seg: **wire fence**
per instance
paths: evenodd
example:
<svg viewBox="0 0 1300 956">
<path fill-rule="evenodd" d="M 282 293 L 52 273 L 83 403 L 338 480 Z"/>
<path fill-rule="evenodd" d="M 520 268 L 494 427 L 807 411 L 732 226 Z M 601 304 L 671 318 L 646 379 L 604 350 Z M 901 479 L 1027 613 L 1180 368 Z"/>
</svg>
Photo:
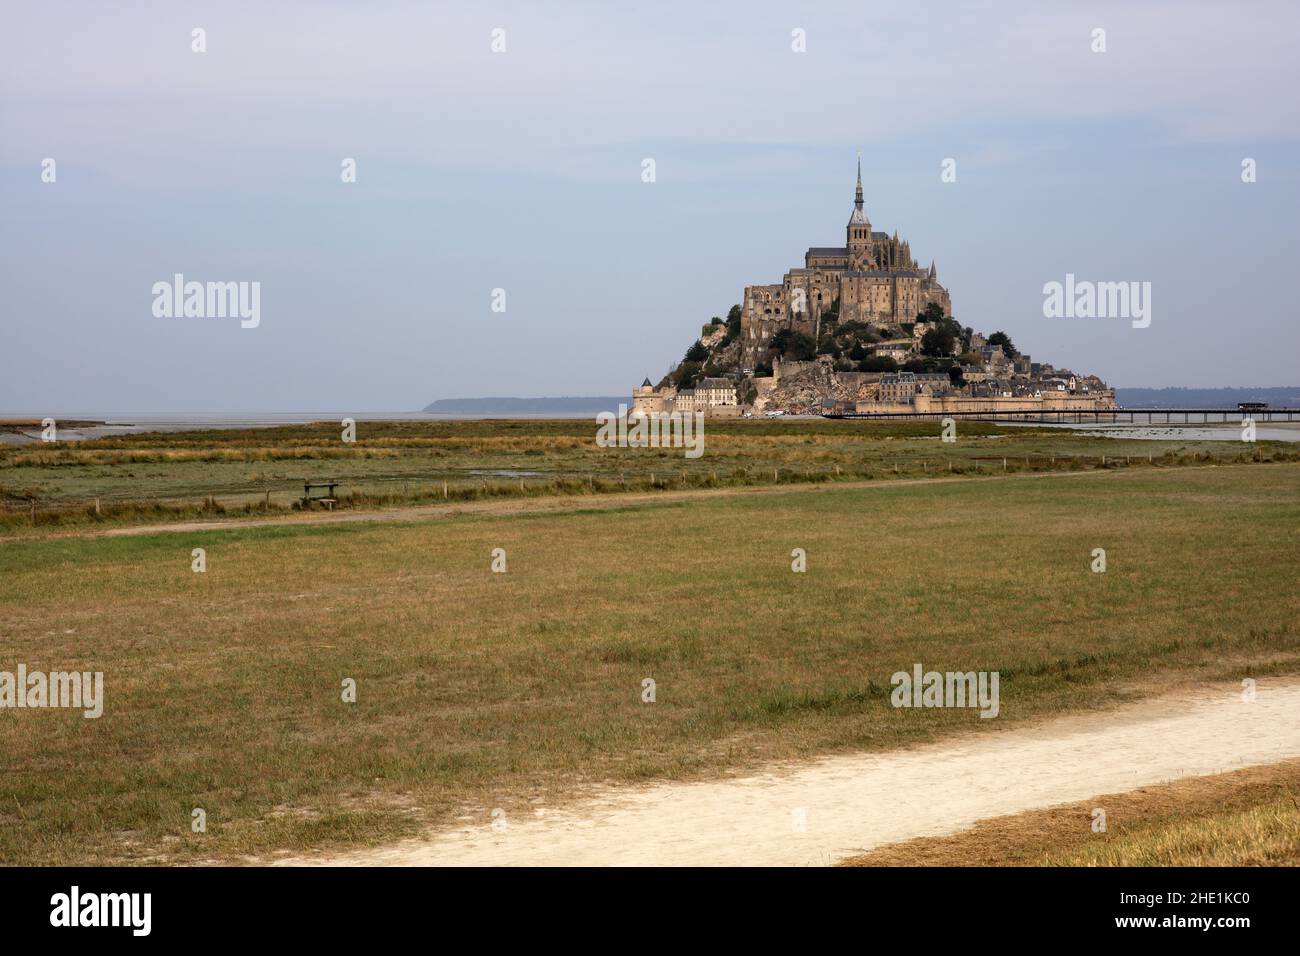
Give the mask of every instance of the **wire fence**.
<svg viewBox="0 0 1300 956">
<path fill-rule="evenodd" d="M 497 498 L 590 495 L 768 485 L 1001 475 L 1024 472 L 1069 471 L 1198 464 L 1300 460 L 1300 451 L 1256 449 L 1231 455 L 1198 452 L 1133 455 L 1055 455 L 1051 454 L 905 457 L 862 465 L 845 464 L 713 467 L 692 462 L 689 466 L 633 473 L 491 474 L 430 479 L 369 477 L 359 481 L 330 478 L 342 490 L 329 502 L 309 501 L 299 490 L 303 482 L 228 486 L 206 492 L 152 495 L 126 491 L 85 496 L 7 496 L 0 499 L 0 523 L 7 525 L 119 521 L 126 518 L 151 519 L 281 514 L 310 510 L 372 508 L 390 506 L 459 502 Z"/>
</svg>

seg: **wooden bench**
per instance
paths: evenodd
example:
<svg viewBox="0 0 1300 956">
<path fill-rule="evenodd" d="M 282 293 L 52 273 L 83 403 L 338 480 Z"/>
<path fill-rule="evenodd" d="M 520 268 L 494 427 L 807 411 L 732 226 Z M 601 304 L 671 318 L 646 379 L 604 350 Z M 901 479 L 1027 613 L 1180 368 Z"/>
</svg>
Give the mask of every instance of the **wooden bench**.
<svg viewBox="0 0 1300 956">
<path fill-rule="evenodd" d="M 320 482 L 304 482 L 304 495 L 302 499 L 302 506 L 309 509 L 312 502 L 319 502 L 323 504 L 331 511 L 337 500 L 335 490 L 340 483 L 336 481 L 324 481 Z M 326 494 L 319 494 L 313 495 L 313 489 L 328 489 Z"/>
</svg>

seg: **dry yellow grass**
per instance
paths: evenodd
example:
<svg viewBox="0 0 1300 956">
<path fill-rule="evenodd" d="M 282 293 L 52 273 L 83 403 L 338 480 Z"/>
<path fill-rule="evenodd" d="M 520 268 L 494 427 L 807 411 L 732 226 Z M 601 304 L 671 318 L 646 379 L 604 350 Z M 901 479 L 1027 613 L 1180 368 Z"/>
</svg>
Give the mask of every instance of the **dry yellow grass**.
<svg viewBox="0 0 1300 956">
<path fill-rule="evenodd" d="M 1287 762 L 1101 796 L 1084 802 L 982 821 L 969 830 L 947 837 L 921 838 L 878 848 L 840 864 L 854 866 L 1300 866 L 1300 759 Z M 1106 831 L 1093 833 L 1093 811 L 1099 807 L 1106 812 Z"/>
<path fill-rule="evenodd" d="M 1144 470 L 1011 481 L 811 488 L 784 493 L 639 503 L 599 512 L 467 516 L 402 524 L 256 528 L 115 538 L 66 536 L 7 541 L 0 549 L 1 667 L 104 670 L 108 703 L 99 721 L 62 711 L 0 712 L 0 861 L 44 863 L 216 859 L 382 841 L 426 825 L 566 799 L 597 783 L 708 777 L 776 758 L 904 745 L 990 724 L 965 710 L 897 711 L 888 705 L 888 675 L 917 661 L 936 669 L 997 670 L 1003 675 L 1000 726 L 1158 690 L 1168 676 L 1231 678 L 1300 671 L 1296 594 L 1300 465 Z M 188 831 L 192 808 L 208 810 L 208 832 L 199 839 Z M 1107 574 L 1088 572 L 1091 548 L 1109 549 Z M 807 549 L 808 574 L 790 573 L 791 548 Z M 191 548 L 207 548 L 208 572 L 190 572 Z M 655 706 L 640 703 L 642 678 L 659 682 Z M 358 680 L 357 704 L 340 702 L 340 681 Z M 508 573 L 490 572 L 490 551 L 506 549 Z"/>
</svg>

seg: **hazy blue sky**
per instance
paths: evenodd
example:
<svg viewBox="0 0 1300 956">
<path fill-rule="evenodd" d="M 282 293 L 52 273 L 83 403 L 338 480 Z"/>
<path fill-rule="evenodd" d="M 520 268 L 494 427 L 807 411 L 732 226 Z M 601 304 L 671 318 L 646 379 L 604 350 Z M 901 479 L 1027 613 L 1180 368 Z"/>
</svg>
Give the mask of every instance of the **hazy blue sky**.
<svg viewBox="0 0 1300 956">
<path fill-rule="evenodd" d="M 620 394 L 679 359 L 704 322 L 740 300 L 744 285 L 778 281 L 810 245 L 841 245 L 851 204 L 856 151 L 862 150 L 867 210 L 876 229 L 899 231 L 922 261 L 936 260 L 960 321 L 984 331 L 1005 329 L 1024 352 L 1126 386 L 1297 385 L 1297 214 L 1300 210 L 1300 67 L 1294 50 L 1300 19 L 1295 3 L 852 3 L 517 3 L 9 3 L 0 28 L 0 412 L 65 413 L 412 410 L 439 396 Z M 236 319 L 155 319 L 151 285 L 180 271 L 189 279 L 261 282 L 261 326 L 243 330 Z M 1070 272 L 1084 279 L 1151 281 L 1153 322 L 1044 318 L 1042 285 Z M 358 183 L 340 182 L 343 158 L 357 159 Z M 939 181 L 943 158 L 957 159 L 957 183 Z M 1241 182 L 1242 158 L 1258 161 L 1258 182 Z M 191 52 L 192 28 L 207 30 L 207 53 Z M 641 182 L 642 158 L 656 159 L 657 183 Z M 1093 28 L 1106 29 L 1107 53 L 1091 53 Z M 57 182 L 41 183 L 43 158 L 57 160 Z M 507 292 L 506 314 L 488 308 L 496 287 Z M 491 53 L 492 29 L 505 29 L 506 53 Z M 807 53 L 791 52 L 793 29 L 806 30 Z"/>
</svg>

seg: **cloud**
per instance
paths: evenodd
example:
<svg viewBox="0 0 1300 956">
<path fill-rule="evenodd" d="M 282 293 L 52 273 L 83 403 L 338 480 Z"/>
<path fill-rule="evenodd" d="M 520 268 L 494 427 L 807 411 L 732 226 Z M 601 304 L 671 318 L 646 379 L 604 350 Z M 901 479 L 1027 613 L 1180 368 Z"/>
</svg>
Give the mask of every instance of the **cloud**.
<svg viewBox="0 0 1300 956">
<path fill-rule="evenodd" d="M 59 150 L 84 153 L 128 183 L 239 181 L 257 174 L 257 165 L 230 160 L 332 151 L 394 161 L 507 169 L 521 165 L 570 176 L 598 150 L 620 143 L 859 144 L 971 130 L 999 136 L 1007 158 L 1019 149 L 1001 130 L 1041 120 L 1149 117 L 1161 134 L 1196 142 L 1298 138 L 1300 107 L 1285 91 L 1300 87 L 1300 66 L 1289 48 L 1300 18 L 1291 4 L 1141 3 L 1126 1 L 1057 10 L 1037 4 L 920 3 L 897 8 L 837 2 L 809 9 L 762 3 L 735 8 L 687 3 L 665 5 L 650 13 L 616 5 L 507 3 L 486 11 L 437 5 L 274 5 L 235 2 L 201 11 L 167 5 L 101 11 L 81 4 L 19 8 L 8 15 L 0 59 L 5 158 Z M 202 20 L 210 51 L 192 54 L 188 32 Z M 1089 51 L 1091 29 L 1107 30 L 1108 52 Z M 791 53 L 790 30 L 807 30 L 808 52 Z M 507 53 L 490 52 L 490 30 L 506 29 Z"/>
</svg>

